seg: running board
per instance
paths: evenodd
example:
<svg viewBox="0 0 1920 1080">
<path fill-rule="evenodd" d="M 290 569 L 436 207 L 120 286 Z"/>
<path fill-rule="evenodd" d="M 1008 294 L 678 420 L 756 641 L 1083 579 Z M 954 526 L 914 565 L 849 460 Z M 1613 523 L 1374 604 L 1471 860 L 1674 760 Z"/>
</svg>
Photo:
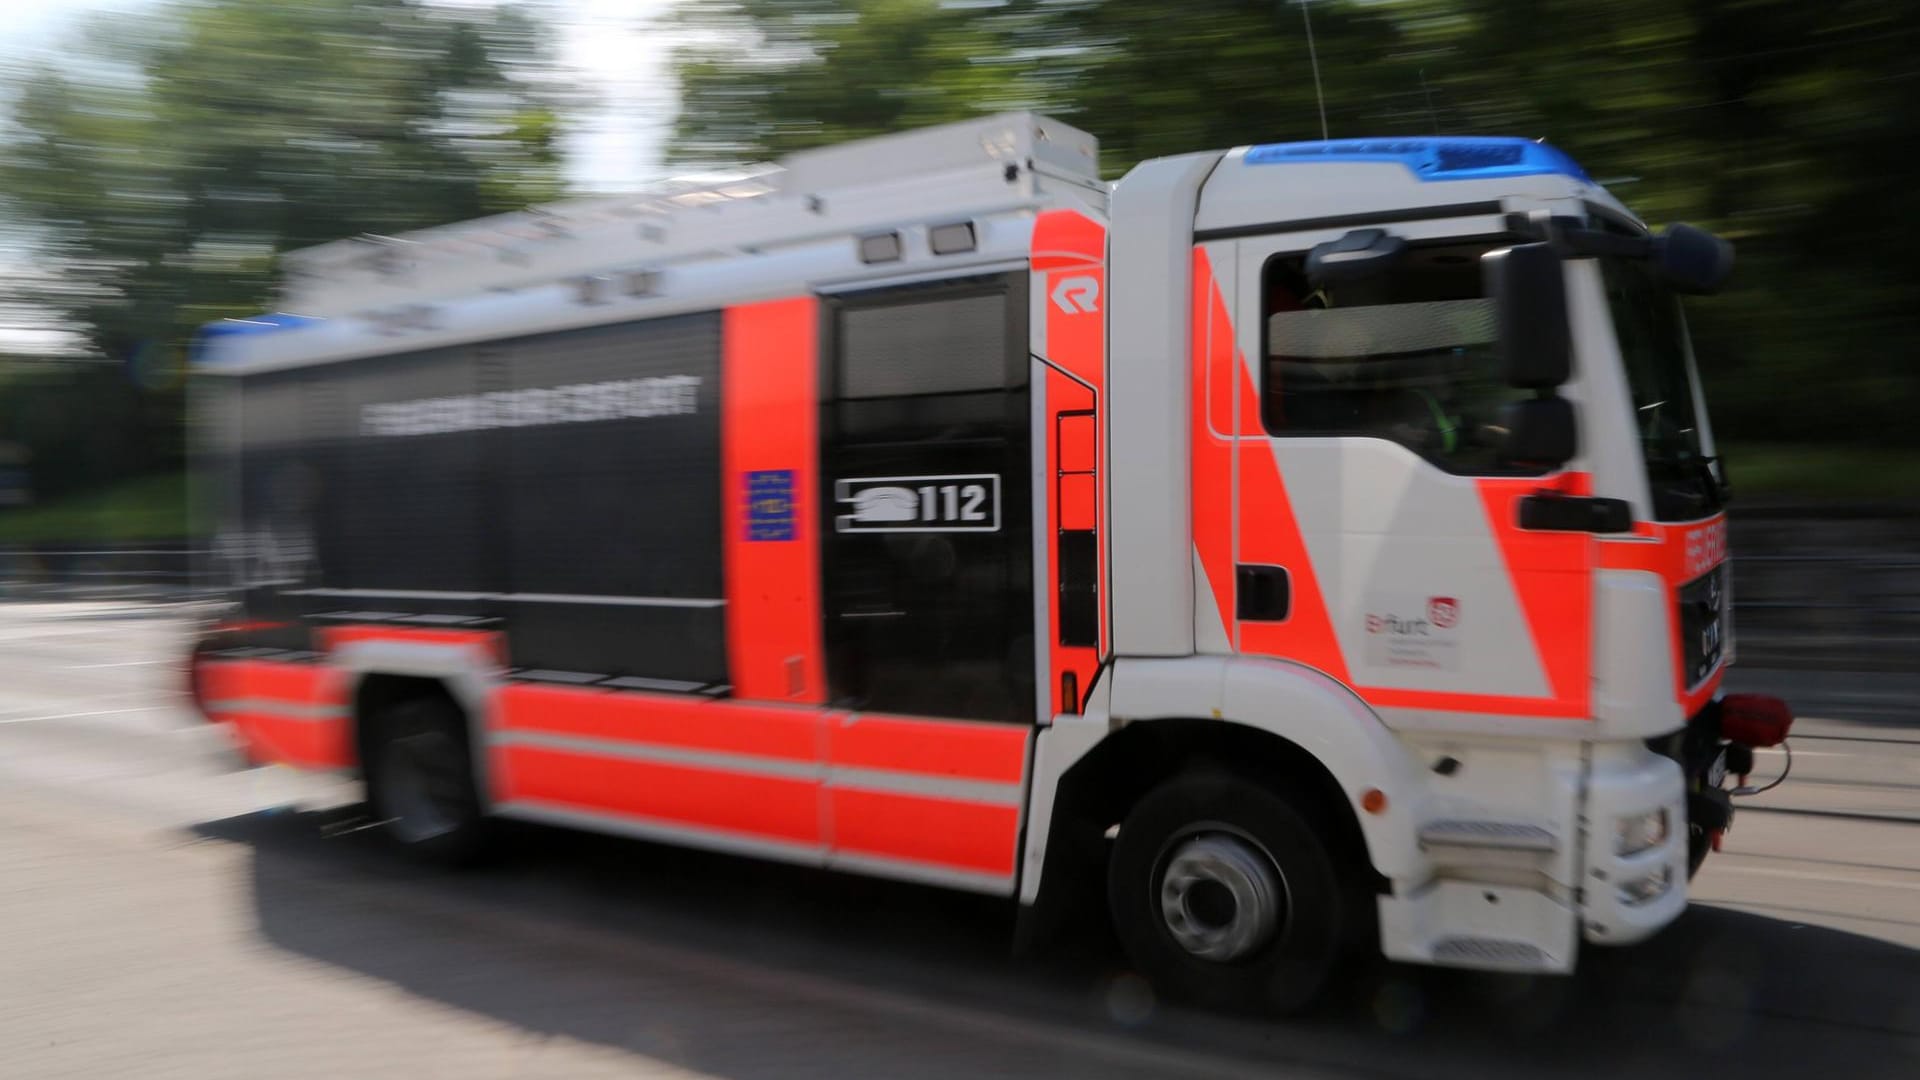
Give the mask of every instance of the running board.
<svg viewBox="0 0 1920 1080">
<path fill-rule="evenodd" d="M 1514 886 L 1442 880 L 1429 883 L 1407 894 L 1379 898 L 1378 905 L 1382 952 L 1387 959 L 1402 962 L 1499 971 L 1562 974 L 1571 972 L 1578 947 L 1576 914 L 1571 907 L 1537 890 Z"/>
<path fill-rule="evenodd" d="M 1459 936 L 1442 939 L 1434 943 L 1431 950 L 1431 960 L 1437 965 L 1494 970 L 1533 972 L 1547 970 L 1552 966 L 1545 951 L 1533 943 L 1486 937 Z"/>
<path fill-rule="evenodd" d="M 1540 826 L 1509 822 L 1453 819 L 1431 822 L 1421 828 L 1418 837 L 1422 849 L 1440 846 L 1458 848 L 1477 848 L 1547 853 L 1558 850 L 1557 839 L 1552 832 Z"/>
</svg>

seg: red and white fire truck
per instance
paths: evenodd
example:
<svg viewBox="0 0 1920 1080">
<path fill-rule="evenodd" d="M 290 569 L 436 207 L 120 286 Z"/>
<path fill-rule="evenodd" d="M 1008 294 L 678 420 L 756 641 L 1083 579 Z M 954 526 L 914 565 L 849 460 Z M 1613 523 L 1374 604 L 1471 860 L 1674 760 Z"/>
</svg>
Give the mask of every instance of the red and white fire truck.
<svg viewBox="0 0 1920 1080">
<path fill-rule="evenodd" d="M 1351 956 L 1544 973 L 1571 971 L 1581 946 L 1633 943 L 1675 920 L 1691 873 L 1731 820 L 1727 787 L 1791 722 L 1780 701 L 1719 693 L 1731 652 L 1722 475 L 1676 295 L 1716 287 L 1731 251 L 1699 229 L 1649 230 L 1559 150 L 1519 138 L 1416 138 L 1261 145 L 1152 160 L 1105 184 L 1093 137 L 1055 120 L 1015 113 L 790 155 L 777 167 L 290 254 L 283 312 L 210 326 L 200 342 L 198 394 L 222 512 L 213 569 L 235 588 L 236 612 L 195 651 L 196 699 L 258 760 L 362 774 L 376 815 L 400 843 L 449 860 L 474 852 L 490 817 L 528 819 L 995 894 L 1017 901 L 1027 931 L 1109 914 L 1135 963 L 1166 994 L 1277 1009 L 1307 1002 Z"/>
</svg>

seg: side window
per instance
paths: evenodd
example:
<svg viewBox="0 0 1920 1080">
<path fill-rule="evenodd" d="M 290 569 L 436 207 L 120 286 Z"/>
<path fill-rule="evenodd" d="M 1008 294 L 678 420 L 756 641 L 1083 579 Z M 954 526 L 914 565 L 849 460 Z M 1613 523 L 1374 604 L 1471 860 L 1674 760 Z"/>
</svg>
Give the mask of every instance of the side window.
<svg viewBox="0 0 1920 1080">
<path fill-rule="evenodd" d="M 847 309 L 840 320 L 843 361 L 836 395 L 842 400 L 852 400 L 1001 390 L 1007 381 L 1006 300 L 1000 293 L 979 293 Z"/>
<path fill-rule="evenodd" d="M 1526 394 L 1506 386 L 1495 355 L 1496 321 L 1493 302 L 1484 295 L 1479 258 L 1487 244 L 1412 248 L 1394 269 L 1376 279 L 1314 290 L 1305 278 L 1303 253 L 1274 255 L 1262 269 L 1263 348 L 1261 414 L 1266 431 L 1277 436 L 1369 436 L 1397 441 L 1446 471 L 1465 474 L 1512 472 L 1502 461 L 1502 406 Z"/>
</svg>

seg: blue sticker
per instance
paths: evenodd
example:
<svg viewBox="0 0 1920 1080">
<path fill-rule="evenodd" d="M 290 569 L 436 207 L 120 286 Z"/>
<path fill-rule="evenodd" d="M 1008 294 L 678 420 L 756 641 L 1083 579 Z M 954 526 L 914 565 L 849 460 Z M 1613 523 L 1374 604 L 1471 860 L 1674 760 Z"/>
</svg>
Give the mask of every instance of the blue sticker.
<svg viewBox="0 0 1920 1080">
<path fill-rule="evenodd" d="M 747 503 L 747 541 L 789 541 L 794 539 L 794 472 L 790 470 L 748 471 L 746 475 Z"/>
</svg>

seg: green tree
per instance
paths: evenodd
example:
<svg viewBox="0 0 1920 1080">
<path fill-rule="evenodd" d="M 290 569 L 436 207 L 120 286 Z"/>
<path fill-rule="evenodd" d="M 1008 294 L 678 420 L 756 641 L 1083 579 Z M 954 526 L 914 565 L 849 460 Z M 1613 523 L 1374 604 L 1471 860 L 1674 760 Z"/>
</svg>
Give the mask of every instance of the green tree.
<svg viewBox="0 0 1920 1080">
<path fill-rule="evenodd" d="M 1920 160 L 1906 150 L 1920 124 L 1920 8 L 1877 0 L 1740 0 L 1313 0 L 1311 14 L 1328 130 L 1335 137 L 1422 133 L 1527 135 L 1559 143 L 1651 222 L 1695 221 L 1736 240 L 1741 262 L 1727 295 L 1690 305 L 1696 341 L 1722 437 L 1920 443 L 1919 321 L 1910 299 L 1920 284 L 1920 216 L 1909 212 Z M 1098 134 L 1110 176 L 1148 155 L 1320 135 L 1320 115 L 1301 4 L 1290 0 L 1215 0 L 1185 7 L 1156 0 L 1019 0 L 974 4 L 910 0 L 691 0 L 683 17 L 706 34 L 677 64 L 685 99 L 672 151 L 685 162 L 734 161 L 1006 107 L 1035 106 Z"/>
<path fill-rule="evenodd" d="M 441 8 L 414 0 L 175 0 L 148 18 L 92 23 L 55 66 L 12 73 L 0 100 L 10 101 L 10 130 L 0 141 L 0 207 L 14 220 L 12 242 L 27 245 L 38 273 L 5 300 L 55 313 L 97 355 L 159 373 L 170 384 L 195 327 L 211 319 L 257 311 L 270 302 L 278 252 L 359 233 L 385 233 L 518 207 L 559 193 L 557 111 L 567 103 L 546 57 L 542 26 L 518 9 Z M 152 468 L 179 463 L 179 392 L 157 390 L 140 409 Z"/>
</svg>

